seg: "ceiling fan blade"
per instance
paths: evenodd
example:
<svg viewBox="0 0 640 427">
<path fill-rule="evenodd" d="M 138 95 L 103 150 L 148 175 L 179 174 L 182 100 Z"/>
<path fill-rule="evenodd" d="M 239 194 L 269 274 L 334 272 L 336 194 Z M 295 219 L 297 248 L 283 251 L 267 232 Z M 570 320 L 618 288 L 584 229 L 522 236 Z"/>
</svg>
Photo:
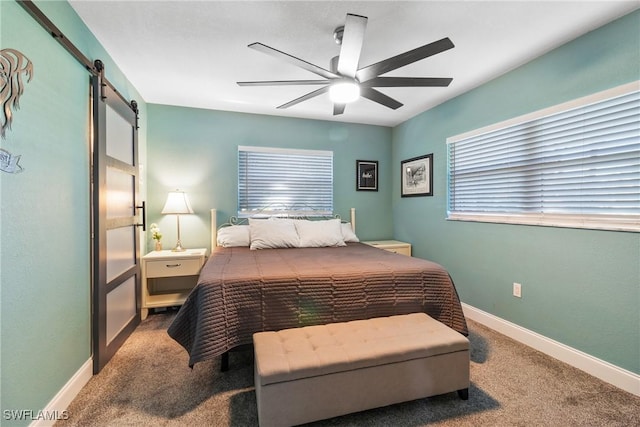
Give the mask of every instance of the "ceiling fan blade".
<svg viewBox="0 0 640 427">
<path fill-rule="evenodd" d="M 306 94 L 287 103 L 281 105 L 276 108 L 280 109 L 284 109 L 292 106 L 315 97 L 327 92 L 329 89 L 329 85 L 323 87 Z"/>
<path fill-rule="evenodd" d="M 236 82 L 240 86 L 276 86 L 299 85 L 315 85 L 326 84 L 330 83 L 326 80 L 293 80 L 289 81 L 254 81 Z"/>
<path fill-rule="evenodd" d="M 403 104 L 392 98 L 370 87 L 362 87 L 361 90 L 361 96 L 383 105 L 394 110 L 404 105 Z"/>
<path fill-rule="evenodd" d="M 337 74 L 331 72 L 325 69 L 305 61 L 283 52 L 260 43 L 256 42 L 248 45 L 248 47 L 279 59 L 282 59 L 299 67 L 328 79 L 333 78 L 340 78 Z"/>
<path fill-rule="evenodd" d="M 368 17 L 352 14 L 347 14 L 337 68 L 339 74 L 346 77 L 355 78 L 361 54 Z"/>
<path fill-rule="evenodd" d="M 451 78 L 427 78 L 405 77 L 375 77 L 361 84 L 361 87 L 445 87 L 449 85 L 453 79 Z"/>
<path fill-rule="evenodd" d="M 346 104 L 342 104 L 334 103 L 333 108 L 333 115 L 339 115 L 343 114 L 345 110 Z"/>
<path fill-rule="evenodd" d="M 386 73 L 404 66 L 455 47 L 449 38 L 442 39 L 422 46 L 360 69 L 356 74 L 358 80 L 362 83 Z"/>
</svg>

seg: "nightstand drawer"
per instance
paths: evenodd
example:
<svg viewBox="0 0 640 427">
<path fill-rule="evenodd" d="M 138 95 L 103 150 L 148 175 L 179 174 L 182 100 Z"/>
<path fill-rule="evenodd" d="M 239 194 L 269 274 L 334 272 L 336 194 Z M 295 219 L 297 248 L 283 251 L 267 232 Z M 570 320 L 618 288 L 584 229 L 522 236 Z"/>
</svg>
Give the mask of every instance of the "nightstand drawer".
<svg viewBox="0 0 640 427">
<path fill-rule="evenodd" d="M 146 264 L 146 278 L 164 277 L 187 276 L 200 274 L 199 273 L 201 266 L 201 259 L 175 259 L 177 260 L 147 261 Z"/>
</svg>

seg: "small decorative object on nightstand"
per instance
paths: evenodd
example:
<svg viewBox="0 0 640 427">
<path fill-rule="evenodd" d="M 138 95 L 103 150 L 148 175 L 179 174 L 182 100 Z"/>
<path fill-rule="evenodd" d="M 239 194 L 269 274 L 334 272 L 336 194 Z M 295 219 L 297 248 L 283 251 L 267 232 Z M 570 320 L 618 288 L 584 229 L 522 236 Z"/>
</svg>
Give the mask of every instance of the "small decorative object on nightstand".
<svg viewBox="0 0 640 427">
<path fill-rule="evenodd" d="M 162 238 L 162 234 L 157 224 L 153 223 L 150 225 L 150 229 L 152 236 L 152 238 L 155 242 L 155 251 L 161 251 L 162 249 L 162 244 L 161 240 Z"/>
<path fill-rule="evenodd" d="M 363 241 L 362 243 L 382 249 L 392 252 L 404 255 L 411 256 L 411 244 L 404 242 L 393 240 L 383 240 L 379 241 Z"/>
<path fill-rule="evenodd" d="M 150 252 L 142 258 L 142 320 L 147 317 L 149 309 L 182 305 L 190 292 L 197 283 L 198 274 L 204 264 L 207 250 L 203 248 L 198 249 L 190 249 L 180 252 L 168 250 Z"/>
</svg>

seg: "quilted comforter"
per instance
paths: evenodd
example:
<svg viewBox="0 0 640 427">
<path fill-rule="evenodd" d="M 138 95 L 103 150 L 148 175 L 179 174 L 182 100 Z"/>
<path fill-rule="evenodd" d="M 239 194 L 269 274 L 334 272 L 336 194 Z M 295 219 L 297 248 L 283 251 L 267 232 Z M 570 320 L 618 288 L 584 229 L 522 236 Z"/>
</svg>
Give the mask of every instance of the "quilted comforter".
<svg viewBox="0 0 640 427">
<path fill-rule="evenodd" d="M 198 283 L 181 308 L 168 330 L 169 335 L 184 347 L 189 354 L 189 365 L 218 356 L 239 345 L 251 343 L 253 333 L 257 332 L 418 312 L 424 312 L 462 334 L 469 334 L 456 289 L 448 273 L 442 266 L 430 261 L 393 253 L 359 243 L 350 243 L 345 247 L 250 250 L 244 247 L 227 248 L 216 247 L 201 272 Z"/>
</svg>

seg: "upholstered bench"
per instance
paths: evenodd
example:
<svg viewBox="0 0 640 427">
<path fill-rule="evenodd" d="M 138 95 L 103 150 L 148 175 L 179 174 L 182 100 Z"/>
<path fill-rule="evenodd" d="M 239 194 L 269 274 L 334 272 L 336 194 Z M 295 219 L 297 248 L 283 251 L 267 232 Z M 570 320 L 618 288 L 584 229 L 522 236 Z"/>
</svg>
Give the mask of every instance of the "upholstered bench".
<svg viewBox="0 0 640 427">
<path fill-rule="evenodd" d="M 462 399 L 468 399 L 469 375 L 469 343 L 467 338 L 423 313 L 411 314 L 283 330 L 276 332 L 260 332 L 253 335 L 255 358 L 255 385 L 260 427 L 296 425 L 396 403 L 457 391 Z"/>
</svg>

